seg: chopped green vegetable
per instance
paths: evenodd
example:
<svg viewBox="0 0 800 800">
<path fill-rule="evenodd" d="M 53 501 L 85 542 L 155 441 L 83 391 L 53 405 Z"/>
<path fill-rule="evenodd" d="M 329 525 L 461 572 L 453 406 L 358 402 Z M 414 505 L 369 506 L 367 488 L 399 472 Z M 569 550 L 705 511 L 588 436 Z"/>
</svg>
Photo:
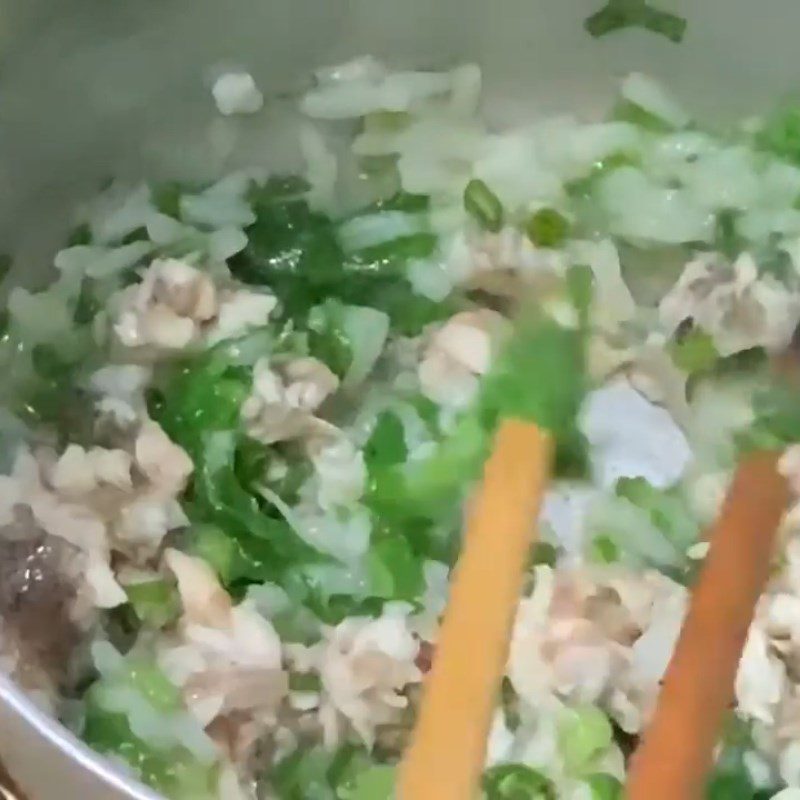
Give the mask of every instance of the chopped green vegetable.
<svg viewBox="0 0 800 800">
<path fill-rule="evenodd" d="M 305 327 L 310 310 L 333 300 L 346 305 L 366 307 L 386 312 L 400 333 L 416 336 L 428 323 L 447 317 L 452 310 L 447 303 L 437 303 L 415 294 L 405 278 L 405 270 L 409 261 L 430 256 L 437 243 L 436 236 L 426 232 L 404 237 L 346 255 L 337 237 L 337 225 L 329 218 L 312 210 L 300 195 L 285 192 L 284 187 L 269 183 L 253 190 L 252 199 L 256 222 L 247 229 L 248 246 L 229 261 L 233 276 L 247 283 L 269 286 L 280 300 L 284 318 Z M 418 208 L 421 202 L 414 195 L 403 195 L 396 199 L 397 210 L 406 207 Z M 323 335 L 328 328 L 317 320 L 312 327 L 317 335 Z"/>
<path fill-rule="evenodd" d="M 159 750 L 134 735 L 124 714 L 108 711 L 95 705 L 90 699 L 87 703 L 86 719 L 83 736 L 87 743 L 100 753 L 118 758 L 128 763 L 136 775 L 146 784 L 173 800 L 212 800 L 217 797 L 217 768 L 200 763 L 184 748 L 172 748 L 168 750 Z"/>
<path fill-rule="evenodd" d="M 345 331 L 344 324 L 344 307 L 339 300 L 329 300 L 323 304 L 312 309 L 308 317 L 309 345 L 310 354 L 324 362 L 338 377 L 343 378 L 351 365 L 353 355 L 351 342 Z"/>
<path fill-rule="evenodd" d="M 502 419 L 517 419 L 534 422 L 554 433 L 557 441 L 565 440 L 573 449 L 580 439 L 576 426 L 576 417 L 584 392 L 582 334 L 561 327 L 551 320 L 532 316 L 520 318 L 489 375 L 484 378 L 474 407 L 463 415 L 432 456 L 420 465 L 408 480 L 402 500 L 418 509 L 452 500 L 468 481 L 476 479 L 490 450 L 492 439 Z"/>
<path fill-rule="evenodd" d="M 665 490 L 654 488 L 645 478 L 620 478 L 616 485 L 616 494 L 647 512 L 652 522 L 681 553 L 697 539 L 698 524 L 691 512 L 685 499 L 679 490 Z"/>
<path fill-rule="evenodd" d="M 76 304 L 73 316 L 74 322 L 79 325 L 90 324 L 100 310 L 102 306 L 95 294 L 93 284 L 90 279 L 84 279 L 81 284 L 81 289 Z"/>
<path fill-rule="evenodd" d="M 395 776 L 395 767 L 387 765 L 375 765 L 368 768 L 359 773 L 351 780 L 340 787 L 339 796 L 342 800 L 392 800 L 394 796 Z"/>
<path fill-rule="evenodd" d="M 569 768 L 575 771 L 581 771 L 589 768 L 594 758 L 602 753 L 612 743 L 612 726 L 605 714 L 595 706 L 585 706 L 577 709 L 568 709 L 559 727 L 559 737 L 560 749 Z"/>
<path fill-rule="evenodd" d="M 797 401 L 797 393 L 793 387 L 779 382 L 774 382 L 756 393 L 753 399 L 754 421 L 748 429 L 740 433 L 737 439 L 738 446 L 742 451 L 761 450 L 781 450 L 791 444 L 800 442 L 800 405 Z"/>
<path fill-rule="evenodd" d="M 68 248 L 90 244 L 92 240 L 91 230 L 88 224 L 82 223 L 72 230 L 67 239 L 66 245 Z"/>
<path fill-rule="evenodd" d="M 587 781 L 591 792 L 591 796 L 592 800 L 622 800 L 623 796 L 623 787 L 620 781 L 616 778 L 607 774 L 597 774 L 589 777 Z"/>
<path fill-rule="evenodd" d="M 408 449 L 406 445 L 404 429 L 401 421 L 394 412 L 388 411 L 379 415 L 377 422 L 363 450 L 366 465 L 371 475 L 384 468 L 404 463 L 408 455 Z"/>
<path fill-rule="evenodd" d="M 181 745 L 159 747 L 136 736 L 132 730 L 126 714 L 108 708 L 107 703 L 117 689 L 126 685 L 135 690 L 157 711 L 166 715 L 182 710 L 181 693 L 154 664 L 141 661 L 125 664 L 124 672 L 112 679 L 104 679 L 92 686 L 87 696 L 83 738 L 95 749 L 102 753 L 120 758 L 128 763 L 142 781 L 173 800 L 211 800 L 217 796 L 217 768 L 215 764 L 202 763 L 187 749 Z"/>
<path fill-rule="evenodd" d="M 175 588 L 162 579 L 148 581 L 132 584 L 126 587 L 126 592 L 129 601 L 138 619 L 147 627 L 159 629 L 163 627 L 177 618 L 180 608 Z"/>
<path fill-rule="evenodd" d="M 693 327 L 688 333 L 670 343 L 668 348 L 673 361 L 678 368 L 689 374 L 693 374 L 710 370 L 720 357 L 716 348 L 713 337 L 700 328 Z"/>
<path fill-rule="evenodd" d="M 292 673 L 289 678 L 289 687 L 291 691 L 304 692 L 318 692 L 321 688 L 320 676 L 315 673 Z"/>
<path fill-rule="evenodd" d="M 364 750 L 348 744 L 333 752 L 319 747 L 306 749 L 300 748 L 280 761 L 269 773 L 269 782 L 275 793 L 282 800 L 364 800 L 391 800 L 391 777 L 386 773 L 394 769 L 371 763 Z M 382 787 L 388 787 L 389 795 L 381 794 Z"/>
<path fill-rule="evenodd" d="M 183 706 L 180 691 L 164 674 L 158 667 L 151 663 L 139 660 L 134 660 L 127 664 L 127 670 L 126 679 L 153 707 L 162 712 L 168 712 L 178 710 Z"/>
<path fill-rule="evenodd" d="M 621 554 L 619 546 L 614 542 L 612 538 L 606 535 L 601 535 L 595 537 L 592 541 L 590 549 L 590 553 L 592 560 L 604 564 L 612 564 L 619 561 Z"/>
<path fill-rule="evenodd" d="M 483 227 L 492 232 L 498 232 L 502 227 L 504 215 L 502 203 L 482 179 L 471 179 L 464 190 L 464 205 L 467 212 Z"/>
<path fill-rule="evenodd" d="M 785 108 L 779 109 L 766 119 L 762 128 L 756 135 L 755 142 L 757 146 L 779 157 L 796 165 L 800 165 L 800 107 L 790 106 Z"/>
<path fill-rule="evenodd" d="M 380 539 L 371 545 L 367 559 L 368 573 L 370 577 L 370 595 L 390 600 L 414 601 L 418 598 L 424 587 L 424 578 L 421 559 L 413 553 L 406 538 L 398 534 Z"/>
<path fill-rule="evenodd" d="M 180 203 L 181 195 L 192 191 L 191 187 L 190 187 L 174 181 L 170 182 L 162 182 L 157 186 L 153 192 L 153 202 L 159 212 L 175 219 L 180 219 Z"/>
<path fill-rule="evenodd" d="M 564 328 L 547 319 L 536 319 L 533 315 L 521 317 L 492 370 L 482 385 L 478 402 L 479 412 L 484 423 L 496 424 L 499 418 L 516 418 L 533 422 L 559 436 L 572 429 L 585 389 L 582 337 L 580 333 Z"/>
<path fill-rule="evenodd" d="M 622 100 L 617 104 L 612 115 L 613 119 L 622 122 L 627 122 L 649 131 L 663 133 L 672 130 L 672 126 L 663 119 L 648 111 L 637 104 L 627 100 Z"/>
<path fill-rule="evenodd" d="M 526 225 L 526 232 L 529 238 L 535 245 L 545 248 L 556 248 L 561 246 L 569 235 L 570 225 L 567 219 L 555 209 L 549 208 L 542 208 L 534 213 Z"/>
<path fill-rule="evenodd" d="M 532 562 L 533 565 L 546 565 L 554 568 L 558 559 L 558 548 L 551 544 L 546 542 L 538 542 L 535 546 L 533 551 Z"/>
<path fill-rule="evenodd" d="M 486 771 L 483 778 L 484 800 L 556 800 L 555 788 L 549 780 L 540 773 L 522 764 L 506 764 L 493 767 Z"/>
<path fill-rule="evenodd" d="M 606 6 L 585 20 L 585 29 L 596 39 L 612 32 L 632 27 L 639 27 L 664 36 L 671 41 L 678 43 L 682 41 L 686 32 L 687 22 L 685 18 L 653 8 L 643 0 L 609 0 Z"/>
<path fill-rule="evenodd" d="M 284 519 L 274 512 L 253 486 L 253 447 L 239 430 L 240 405 L 250 391 L 251 371 L 234 361 L 242 348 L 226 345 L 177 370 L 169 386 L 163 391 L 161 401 L 151 412 L 171 438 L 193 456 L 195 466 L 190 497 L 185 506 L 192 523 L 203 526 L 198 545 L 219 571 L 226 583 L 237 579 L 278 580 L 283 571 L 300 563 L 321 560 L 321 556 L 295 533 Z M 236 542 L 226 545 L 219 538 L 222 531 Z"/>
</svg>

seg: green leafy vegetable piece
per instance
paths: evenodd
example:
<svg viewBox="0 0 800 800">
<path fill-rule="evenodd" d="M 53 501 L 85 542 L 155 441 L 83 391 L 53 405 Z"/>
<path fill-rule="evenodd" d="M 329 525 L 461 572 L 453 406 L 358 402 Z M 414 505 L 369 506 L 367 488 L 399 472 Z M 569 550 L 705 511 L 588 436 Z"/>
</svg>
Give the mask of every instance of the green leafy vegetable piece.
<svg viewBox="0 0 800 800">
<path fill-rule="evenodd" d="M 153 203 L 159 212 L 175 219 L 180 219 L 180 203 L 181 195 L 192 191 L 191 187 L 187 186 L 175 181 L 160 182 L 153 190 L 152 195 Z"/>
<path fill-rule="evenodd" d="M 751 800 L 757 797 L 770 797 L 774 793 L 769 791 L 763 794 L 755 789 L 744 759 L 746 753 L 753 748 L 752 736 L 749 725 L 733 713 L 726 719 L 721 738 L 722 750 L 707 781 L 705 797 L 709 800 L 727 800 L 731 798 L 735 800 Z"/>
<path fill-rule="evenodd" d="M 203 764 L 183 748 L 172 748 L 168 750 L 158 750 L 133 734 L 125 715 L 101 708 L 88 701 L 83 738 L 92 748 L 106 755 L 112 755 L 128 763 L 135 773 L 143 782 L 172 800 L 211 800 L 217 797 L 217 771 L 215 767 Z"/>
<path fill-rule="evenodd" d="M 221 528 L 212 524 L 201 524 L 194 527 L 189 549 L 197 555 L 205 559 L 215 570 L 227 586 L 257 582 L 263 582 L 273 571 L 270 561 L 272 554 L 269 544 L 255 537 L 244 537 L 236 538 L 223 532 Z"/>
<path fill-rule="evenodd" d="M 611 724 L 605 714 L 595 706 L 585 706 L 580 708 L 568 710 L 560 724 L 559 731 L 559 742 L 560 750 L 569 768 L 576 771 L 582 771 L 590 766 L 594 758 L 601 754 L 612 742 L 613 733 Z"/>
<path fill-rule="evenodd" d="M 367 557 L 367 566 L 370 579 L 370 594 L 389 600 L 401 600 L 412 601 L 418 598 L 424 587 L 424 578 L 421 559 L 413 553 L 407 540 L 401 534 L 383 538 L 372 544 Z"/>
<path fill-rule="evenodd" d="M 343 378 L 352 363 L 353 352 L 350 340 L 346 333 L 344 325 L 344 306 L 340 301 L 332 299 L 312 309 L 308 317 L 309 349 L 311 355 L 323 361 L 338 377 Z"/>
<path fill-rule="evenodd" d="M 179 602 L 174 587 L 163 580 L 158 579 L 128 585 L 125 590 L 129 601 L 137 617 L 145 626 L 158 629 L 163 627 L 177 618 L 180 610 Z"/>
<path fill-rule="evenodd" d="M 211 800 L 217 796 L 217 769 L 215 765 L 202 763 L 186 748 L 178 745 L 160 748 L 139 738 L 132 731 L 126 714 L 109 710 L 104 703 L 105 693 L 114 691 L 115 687 L 127 685 L 140 693 L 153 708 L 167 715 L 183 709 L 180 692 L 154 664 L 140 661 L 125 664 L 123 672 L 108 681 L 103 679 L 92 686 L 87 693 L 83 737 L 90 746 L 102 753 L 120 758 L 127 762 L 142 781 L 172 800 Z"/>
<path fill-rule="evenodd" d="M 289 687 L 291 691 L 306 692 L 315 692 L 321 690 L 321 681 L 319 675 L 315 673 L 291 673 L 289 680 Z"/>
<path fill-rule="evenodd" d="M 379 469 L 404 463 L 408 455 L 408 449 L 406 445 L 404 428 L 399 418 L 391 410 L 380 414 L 373 430 L 363 450 L 366 465 L 370 472 Z"/>
<path fill-rule="evenodd" d="M 430 199 L 427 195 L 415 194 L 401 191 L 386 199 L 378 201 L 374 207 L 374 211 L 402 211 L 408 213 L 423 213 L 428 211 L 430 206 Z"/>
<path fill-rule="evenodd" d="M 490 768 L 484 773 L 483 786 L 485 800 L 556 800 L 555 788 L 545 776 L 527 766 L 520 764 L 505 764 Z"/>
<path fill-rule="evenodd" d="M 483 180 L 475 178 L 469 181 L 464 191 L 464 205 L 467 212 L 483 227 L 492 232 L 498 232 L 502 227 L 504 215 L 502 203 Z"/>
<path fill-rule="evenodd" d="M 127 665 L 127 680 L 156 709 L 163 712 L 175 711 L 182 707 L 181 695 L 179 690 L 164 674 L 155 664 L 140 660 L 134 660 Z"/>
<path fill-rule="evenodd" d="M 392 800 L 394 796 L 394 791 L 396 776 L 396 768 L 389 765 L 374 765 L 357 774 L 340 788 L 339 793 L 340 800 Z"/>
<path fill-rule="evenodd" d="M 597 774 L 589 777 L 587 781 L 591 792 L 591 796 L 592 800 L 622 800 L 623 796 L 623 787 L 620 781 L 616 778 L 607 774 Z"/>
<path fill-rule="evenodd" d="M 609 0 L 606 6 L 585 20 L 585 28 L 593 38 L 599 38 L 612 32 L 632 27 L 639 27 L 664 36 L 677 44 L 683 40 L 687 26 L 686 18 L 654 8 L 642 0 Z"/>
<path fill-rule="evenodd" d="M 426 232 L 421 232 L 409 236 L 405 236 L 360 250 L 353 254 L 354 262 L 370 270 L 374 270 L 378 268 L 387 273 L 402 274 L 402 269 L 409 260 L 429 258 L 433 253 L 438 240 L 434 234 Z"/>
<path fill-rule="evenodd" d="M 720 357 L 712 336 L 700 328 L 695 327 L 685 335 L 671 342 L 668 348 L 673 361 L 678 368 L 689 374 L 693 374 L 710 370 Z"/>
<path fill-rule="evenodd" d="M 793 443 L 800 441 L 800 405 L 797 401 L 797 393 L 794 388 L 782 382 L 774 381 L 771 385 L 766 386 L 755 394 L 753 401 L 754 421 L 748 429 L 739 434 L 736 442 L 742 451 L 760 450 L 780 450 Z"/>
<path fill-rule="evenodd" d="M 482 420 L 496 422 L 501 418 L 516 418 L 533 422 L 559 436 L 572 428 L 585 391 L 585 381 L 582 337 L 579 332 L 567 329 L 548 319 L 523 316 L 517 323 L 515 330 L 497 360 L 496 365 L 484 381 L 478 402 Z"/>
<path fill-rule="evenodd" d="M 532 560 L 532 565 L 546 565 L 554 568 L 558 559 L 558 548 L 547 542 L 538 542 L 535 546 L 533 551 Z"/>
<path fill-rule="evenodd" d="M 563 215 L 553 208 L 542 208 L 534 213 L 526 224 L 526 232 L 529 238 L 535 245 L 545 248 L 557 248 L 561 246 L 569 235 L 570 223 Z"/>
<path fill-rule="evenodd" d="M 627 166 L 638 167 L 642 164 L 640 157 L 634 153 L 619 152 L 611 155 L 604 159 L 595 163 L 591 168 L 588 174 L 583 177 L 568 182 L 565 187 L 571 196 L 577 200 L 581 200 L 591 208 L 591 202 L 594 189 L 600 180 L 616 169 Z"/>
<path fill-rule="evenodd" d="M 171 438 L 193 456 L 195 468 L 186 509 L 192 522 L 202 527 L 196 547 L 200 548 L 227 583 L 237 579 L 263 580 L 270 579 L 278 581 L 285 570 L 300 563 L 322 560 L 322 556 L 295 533 L 284 519 L 277 514 L 256 491 L 257 470 L 262 465 L 253 445 L 239 430 L 240 407 L 250 390 L 251 370 L 236 360 L 244 357 L 245 346 L 234 342 L 218 348 L 194 361 L 180 367 L 164 390 L 159 403 L 151 408 L 151 412 Z M 220 538 L 220 532 L 236 541 L 226 545 Z M 247 356 L 253 359 L 270 351 L 261 350 Z M 263 346 L 272 346 L 266 339 Z"/>
<path fill-rule="evenodd" d="M 517 419 L 533 422 L 553 433 L 558 444 L 565 441 L 573 448 L 571 455 L 580 450 L 581 438 L 576 426 L 576 419 L 585 389 L 583 361 L 583 342 L 581 333 L 563 328 L 551 320 L 535 316 L 523 317 L 517 321 L 515 329 L 499 355 L 492 370 L 484 380 L 473 408 L 462 416 L 434 454 L 418 468 L 408 480 L 405 502 L 423 507 L 431 503 L 451 501 L 464 485 L 477 477 L 490 449 L 493 436 L 502 419 Z"/>
<path fill-rule="evenodd" d="M 84 279 L 81 284 L 81 288 L 77 299 L 73 316 L 74 322 L 79 325 L 90 324 L 102 306 L 94 292 L 93 282 L 89 279 Z"/>
<path fill-rule="evenodd" d="M 566 276 L 566 286 L 570 299 L 578 314 L 581 330 L 586 330 L 588 326 L 589 315 L 594 294 L 594 277 L 591 267 L 584 265 L 573 265 L 568 268 Z"/>
<path fill-rule="evenodd" d="M 616 485 L 616 494 L 647 512 L 652 522 L 674 546 L 683 551 L 696 540 L 698 524 L 679 490 L 665 490 L 654 488 L 645 478 L 620 478 Z"/>
<path fill-rule="evenodd" d="M 198 521 L 216 524 L 228 534 L 240 540 L 258 539 L 272 552 L 270 562 L 275 571 L 273 575 L 299 562 L 321 560 L 321 556 L 292 530 L 286 521 L 268 514 L 262 509 L 260 499 L 246 491 L 239 481 L 232 467 L 235 456 L 237 437 L 233 432 L 219 431 L 209 433 L 205 438 L 205 446 L 195 470 L 193 503 L 189 505 L 189 514 L 199 517 Z"/>
<path fill-rule="evenodd" d="M 595 536 L 591 544 L 591 554 L 592 560 L 606 564 L 611 564 L 619 561 L 621 554 L 619 546 L 614 542 L 612 538 L 606 535 Z"/>
<path fill-rule="evenodd" d="M 276 797 L 287 800 L 340 800 L 359 787 L 359 775 L 377 769 L 363 750 L 348 744 L 333 752 L 320 747 L 300 748 L 282 760 L 269 771 L 269 781 Z M 381 781 L 367 776 L 365 784 L 366 788 L 380 789 Z M 365 797 L 373 800 L 371 795 L 356 795 L 355 799 Z M 384 800 L 380 794 L 375 794 L 374 800 Z"/>
<path fill-rule="evenodd" d="M 71 231 L 67 239 L 66 245 L 68 248 L 78 246 L 91 244 L 92 238 L 91 231 L 88 224 L 82 223 Z"/>
<path fill-rule="evenodd" d="M 757 146 L 793 164 L 800 165 L 800 107 L 791 106 L 777 110 L 767 118 L 761 130 L 756 136 L 755 142 Z"/>
<path fill-rule="evenodd" d="M 671 131 L 674 128 L 664 120 L 635 103 L 627 100 L 622 100 L 615 107 L 612 116 L 615 120 L 629 123 L 653 132 L 662 133 Z"/>
<path fill-rule="evenodd" d="M 284 318 L 304 327 L 310 310 L 332 300 L 348 305 L 377 309 L 386 313 L 399 333 L 416 336 L 428 323 L 447 317 L 452 310 L 447 303 L 437 303 L 415 294 L 404 275 L 409 260 L 429 257 L 438 242 L 435 235 L 424 232 L 404 237 L 349 254 L 345 253 L 337 238 L 337 224 L 324 215 L 312 211 L 299 193 L 284 192 L 281 186 L 270 183 L 252 190 L 251 199 L 257 221 L 247 229 L 248 246 L 229 261 L 233 275 L 245 282 L 270 286 L 280 300 Z M 418 197 L 406 195 L 385 203 L 385 209 L 417 208 L 424 204 Z M 312 327 L 317 335 L 321 334 L 318 321 Z"/>
</svg>

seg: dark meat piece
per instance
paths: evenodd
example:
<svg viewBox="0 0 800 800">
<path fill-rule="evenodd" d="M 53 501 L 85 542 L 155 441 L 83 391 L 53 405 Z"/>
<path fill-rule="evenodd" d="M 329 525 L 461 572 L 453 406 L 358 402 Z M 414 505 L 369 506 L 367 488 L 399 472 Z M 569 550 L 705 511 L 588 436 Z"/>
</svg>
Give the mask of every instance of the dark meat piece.
<svg viewBox="0 0 800 800">
<path fill-rule="evenodd" d="M 30 672 L 41 671 L 56 685 L 62 684 L 66 677 L 71 654 L 80 640 L 80 631 L 70 617 L 69 611 L 75 596 L 75 589 L 68 565 L 75 556 L 74 550 L 68 543 L 37 528 L 29 529 L 25 538 L 20 538 L 19 524 L 0 530 L 0 615 L 6 635 L 12 637 L 25 666 Z"/>
</svg>

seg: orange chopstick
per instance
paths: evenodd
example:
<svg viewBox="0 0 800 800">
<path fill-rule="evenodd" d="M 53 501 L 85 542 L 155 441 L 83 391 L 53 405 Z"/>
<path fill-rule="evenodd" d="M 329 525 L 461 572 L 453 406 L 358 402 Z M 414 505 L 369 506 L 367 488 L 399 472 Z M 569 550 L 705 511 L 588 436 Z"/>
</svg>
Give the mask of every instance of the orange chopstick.
<svg viewBox="0 0 800 800">
<path fill-rule="evenodd" d="M 517 607 L 541 501 L 549 476 L 552 452 L 551 437 L 535 425 L 518 421 L 505 421 L 497 434 L 493 453 L 486 465 L 482 485 L 472 507 L 461 553 L 450 589 L 450 597 L 439 634 L 432 668 L 426 679 L 420 712 L 411 743 L 400 769 L 398 800 L 469 800 L 477 791 L 484 765 L 486 741 L 507 657 L 511 628 Z"/>
<path fill-rule="evenodd" d="M 789 486 L 777 470 L 777 454 L 759 453 L 747 457 L 739 466 L 721 514 L 710 537 L 711 547 L 692 596 L 689 611 L 666 675 L 654 716 L 631 763 L 625 797 L 629 800 L 699 800 L 702 796 L 725 714 L 734 698 L 734 681 L 755 605 L 767 582 L 778 526 L 789 501 Z"/>
</svg>

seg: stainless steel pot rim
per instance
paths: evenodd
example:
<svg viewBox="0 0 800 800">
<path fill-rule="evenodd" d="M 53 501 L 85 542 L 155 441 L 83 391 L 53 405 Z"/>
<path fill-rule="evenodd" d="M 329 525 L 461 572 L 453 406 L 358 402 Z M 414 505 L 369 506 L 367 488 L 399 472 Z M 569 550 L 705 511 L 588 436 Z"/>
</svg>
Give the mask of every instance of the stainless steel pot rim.
<svg viewBox="0 0 800 800">
<path fill-rule="evenodd" d="M 123 772 L 120 768 L 90 748 L 57 720 L 47 714 L 33 703 L 6 675 L 0 674 L 0 702 L 30 725 L 41 737 L 63 753 L 75 766 L 85 770 L 108 788 L 131 800 L 164 800 L 160 796 Z M 6 764 L 12 771 L 14 764 Z"/>
</svg>

